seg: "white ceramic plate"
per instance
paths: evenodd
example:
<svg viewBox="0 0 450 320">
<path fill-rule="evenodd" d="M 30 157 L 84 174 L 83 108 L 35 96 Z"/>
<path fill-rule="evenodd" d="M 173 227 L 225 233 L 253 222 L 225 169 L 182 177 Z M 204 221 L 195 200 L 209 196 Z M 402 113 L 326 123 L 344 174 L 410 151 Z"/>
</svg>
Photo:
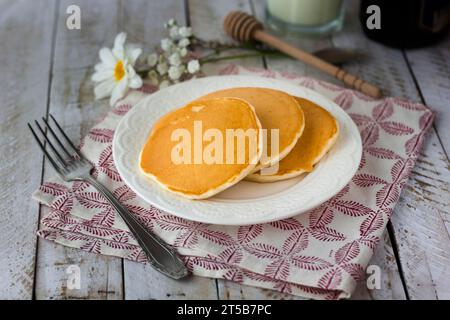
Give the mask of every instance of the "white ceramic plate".
<svg viewBox="0 0 450 320">
<path fill-rule="evenodd" d="M 160 209 L 186 219 L 212 224 L 235 225 L 258 224 L 287 218 L 311 210 L 335 195 L 351 180 L 357 169 L 361 159 L 362 147 L 359 131 L 353 121 L 338 105 L 312 90 L 284 81 L 252 76 L 215 76 L 188 81 L 166 88 L 145 98 L 125 115 L 116 129 L 113 144 L 113 157 L 118 170 L 125 183 L 135 192 L 146 201 Z M 340 124 L 340 135 L 335 145 L 310 174 L 283 181 L 271 183 L 258 183 L 243 181 L 211 198 L 204 200 L 189 200 L 165 191 L 154 182 L 140 173 L 138 164 L 139 154 L 154 123 L 163 115 L 171 110 L 182 106 L 190 101 L 208 93 L 231 87 L 263 87 L 276 89 L 311 100 L 331 112 Z"/>
</svg>

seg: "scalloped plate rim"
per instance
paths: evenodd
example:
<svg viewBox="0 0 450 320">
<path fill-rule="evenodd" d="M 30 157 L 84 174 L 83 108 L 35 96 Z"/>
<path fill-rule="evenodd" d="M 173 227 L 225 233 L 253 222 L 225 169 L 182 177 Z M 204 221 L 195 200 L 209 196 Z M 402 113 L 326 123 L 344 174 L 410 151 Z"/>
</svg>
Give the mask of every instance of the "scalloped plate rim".
<svg viewBox="0 0 450 320">
<path fill-rule="evenodd" d="M 124 183 L 146 202 L 161 210 L 185 219 L 204 223 L 226 225 L 244 225 L 265 223 L 288 218 L 307 212 L 320 205 L 334 196 L 345 187 L 357 171 L 362 155 L 362 143 L 358 128 L 349 115 L 334 102 L 315 91 L 289 81 L 257 76 L 239 75 L 223 75 L 206 77 L 187 81 L 165 88 L 142 99 L 121 119 L 115 131 L 113 142 L 113 158 L 118 171 Z M 175 99 L 171 93 L 183 89 L 191 93 L 197 89 L 204 92 L 197 95 L 198 96 L 212 91 L 203 91 L 208 83 L 214 90 L 242 86 L 254 87 L 263 85 L 298 95 L 316 102 L 332 113 L 339 121 L 341 133 L 336 144 L 330 152 L 338 153 L 333 151 L 341 140 L 343 131 L 348 133 L 350 140 L 345 143 L 351 143 L 354 148 L 351 160 L 351 167 L 327 193 L 303 205 L 293 205 L 282 208 L 277 208 L 276 204 L 287 198 L 291 201 L 301 190 L 295 190 L 299 183 L 281 192 L 283 196 L 279 195 L 264 197 L 260 200 L 250 199 L 243 201 L 234 201 L 219 199 L 215 202 L 213 198 L 202 200 L 189 200 L 165 191 L 139 172 L 138 168 L 127 168 L 127 162 L 123 160 L 123 156 L 134 157 L 129 152 L 126 156 L 121 142 L 132 133 L 127 126 L 132 117 L 140 113 L 152 114 L 152 109 L 147 108 L 149 104 L 162 98 Z M 324 166 L 323 162 L 328 161 L 328 154 L 317 166 L 313 172 L 307 175 L 302 181 L 307 180 L 308 184 L 314 183 L 314 178 L 319 170 Z M 251 209 L 250 204 L 261 208 L 261 214 L 251 215 L 247 214 L 247 210 Z M 225 210 L 232 211 L 232 214 L 226 214 L 222 212 L 221 217 L 211 214 L 212 205 L 215 210 Z M 262 214 L 268 210 L 260 202 L 276 201 L 268 213 Z M 145 136 L 140 137 L 144 142 L 151 128 L 147 123 L 147 129 L 136 133 Z M 176 109 L 177 105 L 173 103 L 174 107 L 166 107 L 161 115 L 170 110 Z M 153 121 L 157 120 L 157 116 L 153 116 Z M 134 161 L 132 157 L 128 161 Z"/>
</svg>

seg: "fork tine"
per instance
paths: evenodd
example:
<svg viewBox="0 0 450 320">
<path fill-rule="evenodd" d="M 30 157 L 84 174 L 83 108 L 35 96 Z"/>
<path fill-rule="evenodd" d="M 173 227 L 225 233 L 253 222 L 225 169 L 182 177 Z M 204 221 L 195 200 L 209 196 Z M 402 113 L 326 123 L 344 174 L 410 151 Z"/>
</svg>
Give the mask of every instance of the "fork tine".
<svg viewBox="0 0 450 320">
<path fill-rule="evenodd" d="M 49 138 L 48 137 L 45 132 L 42 128 L 37 120 L 35 120 L 35 123 L 42 135 L 46 141 L 50 146 L 54 153 L 60 161 L 63 166 L 67 165 L 63 158 L 60 154 L 56 149 Z"/>
<path fill-rule="evenodd" d="M 28 123 L 28 126 L 36 141 L 41 149 L 52 165 L 57 172 L 58 172 L 61 176 L 63 171 L 53 158 L 50 155 L 47 151 L 45 147 L 33 129 L 30 123 Z"/>
<path fill-rule="evenodd" d="M 49 115 L 52 119 L 55 124 L 67 142 L 72 148 L 75 152 L 80 158 L 80 159 L 84 159 L 84 158 L 77 148 L 66 134 L 59 124 L 53 116 L 54 115 L 50 114 Z"/>
<path fill-rule="evenodd" d="M 72 154 L 68 151 L 64 145 L 58 137 L 51 126 L 50 125 L 48 121 L 43 116 L 42 119 L 46 126 L 49 130 L 49 131 L 55 140 L 66 154 L 68 157 L 72 157 L 73 154 Z"/>
</svg>

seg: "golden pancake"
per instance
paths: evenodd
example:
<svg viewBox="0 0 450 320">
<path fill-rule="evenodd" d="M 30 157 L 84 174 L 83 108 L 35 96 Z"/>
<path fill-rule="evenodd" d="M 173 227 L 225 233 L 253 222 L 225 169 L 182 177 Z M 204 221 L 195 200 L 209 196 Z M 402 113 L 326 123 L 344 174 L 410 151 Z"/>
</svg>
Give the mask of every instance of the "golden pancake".
<svg viewBox="0 0 450 320">
<path fill-rule="evenodd" d="M 339 128 L 337 120 L 327 111 L 314 103 L 306 99 L 295 97 L 303 109 L 305 120 L 305 127 L 302 135 L 293 149 L 284 159 L 279 162 L 279 167 L 277 173 L 272 175 L 265 175 L 260 172 L 250 174 L 245 180 L 260 182 L 269 182 L 287 179 L 297 176 L 305 172 L 311 172 L 315 164 L 329 151 L 336 141 L 339 134 Z"/>
<path fill-rule="evenodd" d="M 298 103 L 294 98 L 287 94 L 277 90 L 264 88 L 250 87 L 241 87 L 239 88 L 233 88 L 217 91 L 209 94 L 201 98 L 234 97 L 243 99 L 250 103 L 255 109 L 257 115 L 261 123 L 262 128 L 267 130 L 267 142 L 263 143 L 263 154 L 258 165 L 252 172 L 255 172 L 262 168 L 267 167 L 276 163 L 287 155 L 292 149 L 303 132 L 304 124 L 303 112 Z M 279 129 L 279 150 L 272 155 L 271 140 L 271 129 Z"/>
<path fill-rule="evenodd" d="M 235 98 L 214 98 L 194 101 L 184 107 L 171 112 L 160 118 L 154 126 L 140 154 L 140 168 L 142 172 L 167 190 L 191 199 L 202 199 L 207 198 L 237 183 L 250 173 L 258 163 L 262 153 L 262 134 L 261 125 L 252 106 L 244 100 Z M 239 131 L 253 134 L 239 140 L 237 136 L 227 134 Z"/>
</svg>

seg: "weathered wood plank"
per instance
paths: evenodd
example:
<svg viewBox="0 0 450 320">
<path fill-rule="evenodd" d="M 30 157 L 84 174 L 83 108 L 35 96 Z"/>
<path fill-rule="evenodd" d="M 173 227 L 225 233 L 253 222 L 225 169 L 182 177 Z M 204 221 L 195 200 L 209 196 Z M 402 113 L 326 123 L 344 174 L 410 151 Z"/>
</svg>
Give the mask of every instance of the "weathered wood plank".
<svg viewBox="0 0 450 320">
<path fill-rule="evenodd" d="M 93 94 L 93 85 L 90 80 L 93 65 L 98 61 L 98 49 L 103 46 L 110 46 L 118 29 L 119 20 L 117 16 L 118 1 L 96 2 L 85 0 L 76 2 L 81 8 L 82 21 L 81 30 L 69 30 L 65 27 L 66 9 L 72 2 L 63 0 L 58 8 L 59 16 L 56 32 L 53 71 L 53 79 L 51 88 L 49 112 L 57 118 L 70 137 L 78 143 L 98 119 L 109 110 L 107 101 L 95 102 Z M 38 243 L 35 294 L 36 299 L 119 299 L 123 298 L 122 281 L 122 266 L 121 259 L 87 253 L 80 250 L 69 248 L 40 239 Z M 67 280 L 69 276 L 66 271 L 71 264 L 79 267 L 81 272 L 81 289 L 67 289 Z M 54 176 L 55 172 L 47 162 L 44 168 L 44 179 Z M 41 206 L 41 216 L 47 215 L 49 208 Z"/>
<path fill-rule="evenodd" d="M 365 281 L 360 282 L 354 292 L 351 298 L 353 300 L 404 300 L 407 298 L 400 276 L 397 263 L 389 234 L 386 231 L 375 251 L 373 256 L 368 266 L 378 266 L 380 269 L 380 289 L 369 289 Z"/>
<path fill-rule="evenodd" d="M 243 285 L 228 281 L 220 279 L 218 281 L 219 299 L 222 300 L 305 300 L 305 298 L 288 294 L 281 293 L 277 291 L 273 290 Z"/>
<path fill-rule="evenodd" d="M 139 300 L 160 299 L 195 299 L 202 300 L 204 299 L 213 300 L 217 299 L 217 294 L 215 279 L 191 276 L 184 280 L 173 280 L 156 271 L 148 264 L 136 263 L 125 261 L 125 299 Z"/>
<path fill-rule="evenodd" d="M 390 235 L 395 237 L 408 295 L 412 299 L 432 299 L 449 297 L 449 288 L 450 270 L 448 266 L 450 259 L 450 243 L 448 218 L 449 206 L 449 187 L 450 176 L 448 160 L 437 136 L 436 131 L 432 129 L 426 141 L 420 157 L 391 219 L 394 232 Z M 402 57 L 401 51 L 389 48 L 369 40 L 363 36 L 357 19 L 347 19 L 347 27 L 343 32 L 335 36 L 333 40 L 336 45 L 362 49 L 369 54 L 369 59 L 363 63 L 350 66 L 350 71 L 359 72 L 365 76 L 367 80 L 372 81 L 383 89 L 385 93 L 415 101 L 420 101 L 420 96 L 406 62 Z M 348 16 L 355 16 L 357 8 L 356 0 L 350 2 Z"/>
<path fill-rule="evenodd" d="M 225 1 L 207 2 L 200 0 L 189 0 L 189 8 L 191 24 L 196 35 L 200 38 L 207 41 L 218 41 L 225 44 L 236 43 L 226 35 L 222 28 L 223 20 L 227 13 L 234 10 L 239 10 L 251 13 L 251 7 L 248 0 L 233 0 Z M 256 57 L 227 61 L 222 61 L 206 64 L 203 66 L 203 70 L 206 75 L 212 75 L 217 74 L 218 71 L 231 62 L 250 67 L 262 67 L 263 65 L 261 58 Z M 250 52 L 247 51 L 237 50 L 229 50 L 223 53 L 223 56 L 231 56 Z"/>
<path fill-rule="evenodd" d="M 41 181 L 42 158 L 39 149 L 27 132 L 26 123 L 45 113 L 47 106 L 47 96 L 50 73 L 53 28 L 55 19 L 55 6 L 53 1 L 40 1 L 31 6 L 29 1 L 3 1 L 0 16 L 0 39 L 1 43 L 0 60 L 4 80 L 0 89 L 0 152 L 1 156 L 0 167 L 0 174 L 2 185 L 0 196 L 0 299 L 32 299 L 35 262 L 36 238 L 35 234 L 38 223 L 39 204 L 31 200 L 31 194 Z"/>
<path fill-rule="evenodd" d="M 435 124 L 438 134 L 446 152 L 447 159 L 450 153 L 450 120 L 450 37 L 447 37 L 444 41 L 434 46 L 421 49 L 409 50 L 405 52 L 406 56 L 424 99 L 428 105 L 438 112 L 438 116 L 436 117 Z"/>
<path fill-rule="evenodd" d="M 36 275 L 36 294 L 35 298 L 40 300 L 83 299 L 123 299 L 121 259 L 89 253 L 76 249 L 63 246 L 52 242 L 40 241 L 39 245 L 38 268 Z M 69 279 L 70 266 L 75 266 L 79 268 L 80 272 L 80 289 L 70 289 L 67 283 Z"/>
<path fill-rule="evenodd" d="M 436 135 L 434 133 L 429 135 L 426 145 L 414 169 L 407 186 L 392 218 L 392 222 L 399 249 L 399 254 L 403 269 L 409 296 L 413 299 L 450 299 L 450 186 L 450 178 L 449 163 Z"/>
<path fill-rule="evenodd" d="M 185 9 L 183 1 L 174 0 L 158 1 L 130 0 L 123 2 L 120 9 L 121 17 L 121 27 L 129 36 L 129 41 L 139 43 L 147 54 L 155 48 L 160 46 L 160 40 L 165 37 L 168 37 L 168 32 L 164 27 L 164 23 L 173 18 L 177 20 L 180 25 L 186 25 Z"/>
<path fill-rule="evenodd" d="M 217 299 L 217 293 L 215 280 L 206 278 L 196 277 L 192 277 L 185 281 L 175 281 L 168 278 L 156 271 L 148 265 L 124 260 L 124 273 L 125 299 Z M 182 1 L 177 0 L 163 1 L 155 1 L 135 0 L 125 2 L 120 10 L 122 17 L 122 24 L 123 28 L 130 36 L 131 40 L 137 43 L 143 44 L 145 51 L 150 52 L 155 46 L 159 46 L 160 38 L 167 36 L 167 31 L 163 28 L 163 24 L 171 18 L 176 18 L 180 25 L 185 24 L 185 9 Z"/>
</svg>

